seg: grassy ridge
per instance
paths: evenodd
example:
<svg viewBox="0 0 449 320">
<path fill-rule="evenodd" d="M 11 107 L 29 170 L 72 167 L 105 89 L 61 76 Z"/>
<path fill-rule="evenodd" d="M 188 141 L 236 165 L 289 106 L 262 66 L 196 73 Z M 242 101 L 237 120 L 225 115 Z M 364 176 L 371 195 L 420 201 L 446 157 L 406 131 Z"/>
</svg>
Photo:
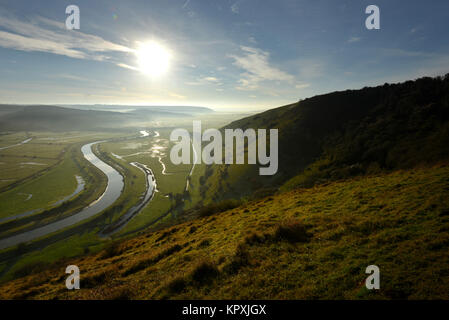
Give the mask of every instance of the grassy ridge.
<svg viewBox="0 0 449 320">
<path fill-rule="evenodd" d="M 424 298 L 449 299 L 449 257 L 447 253 L 449 246 L 449 164 L 431 166 L 355 178 L 307 189 L 297 189 L 247 203 L 237 208 L 194 220 L 118 243 L 99 253 L 62 261 L 53 265 L 31 266 L 22 269 L 22 275 L 35 270 L 34 274 L 3 284 L 0 288 L 0 298 L 34 298 L 38 299 L 61 298 L 108 298 L 186 298 L 319 299 L 420 299 Z M 66 292 L 64 267 L 69 264 L 79 265 L 81 272 L 81 290 Z M 381 271 L 381 291 L 367 291 L 364 285 L 365 269 L 370 264 L 377 264 Z"/>
<path fill-rule="evenodd" d="M 412 167 L 424 163 L 430 163 L 449 158 L 449 75 L 442 77 L 424 78 L 397 84 L 389 84 L 357 90 L 348 90 L 320 95 L 232 122 L 225 128 L 263 128 L 279 130 L 279 170 L 275 176 L 258 176 L 258 166 L 213 166 L 214 172 L 206 182 L 206 189 L 215 188 L 215 184 L 221 184 L 222 190 L 217 195 L 222 199 L 249 195 L 258 189 L 275 186 L 280 187 L 288 182 L 287 188 L 298 187 L 309 187 L 315 184 L 366 174 Z M 222 180 L 225 172 L 227 181 L 235 181 L 228 185 L 216 180 Z"/>
</svg>

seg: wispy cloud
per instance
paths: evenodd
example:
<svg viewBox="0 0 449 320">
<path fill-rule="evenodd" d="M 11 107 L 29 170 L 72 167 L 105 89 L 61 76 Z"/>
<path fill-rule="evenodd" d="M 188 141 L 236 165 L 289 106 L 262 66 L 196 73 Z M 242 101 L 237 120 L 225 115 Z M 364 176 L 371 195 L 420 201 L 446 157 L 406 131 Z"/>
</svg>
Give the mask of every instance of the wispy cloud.
<svg viewBox="0 0 449 320">
<path fill-rule="evenodd" d="M 358 42 L 362 39 L 359 37 L 352 37 L 346 41 L 349 43 L 353 43 Z"/>
<path fill-rule="evenodd" d="M 240 3 L 236 2 L 230 7 L 232 8 L 230 8 L 233 13 L 238 14 L 239 12 L 239 4 Z"/>
<path fill-rule="evenodd" d="M 185 83 L 188 85 L 195 86 L 202 85 L 213 84 L 218 85 L 222 85 L 221 80 L 215 77 L 211 76 L 205 76 L 207 77 L 202 77 L 194 81 L 189 81 Z"/>
<path fill-rule="evenodd" d="M 300 89 L 302 89 L 310 87 L 310 84 L 306 83 L 298 83 L 300 84 L 296 84 L 295 87 L 295 88 Z"/>
<path fill-rule="evenodd" d="M 204 77 L 202 80 L 214 83 L 218 83 L 219 81 L 220 80 L 215 77 L 210 77 L 210 76 L 208 77 Z"/>
<path fill-rule="evenodd" d="M 77 59 L 85 59 L 102 61 L 111 59 L 110 52 L 132 52 L 133 50 L 125 46 L 111 42 L 95 35 L 87 34 L 82 32 L 66 29 L 64 23 L 41 17 L 36 17 L 28 21 L 24 21 L 8 17 L 0 16 L 0 27 L 5 30 L 0 31 L 0 46 L 7 48 L 24 51 L 32 51 L 45 52 Z"/>
<path fill-rule="evenodd" d="M 422 51 L 417 51 L 407 50 L 395 48 L 383 48 L 385 49 L 380 49 L 380 52 L 387 56 L 408 57 L 415 57 L 430 58 L 434 58 L 438 56 L 438 54 L 430 53 Z"/>
<path fill-rule="evenodd" d="M 257 42 L 255 38 L 256 37 L 250 36 L 248 39 L 249 42 L 253 44 L 257 44 Z"/>
<path fill-rule="evenodd" d="M 190 0 L 186 0 L 183 5 L 182 7 L 183 9 L 187 7 L 190 2 Z"/>
<path fill-rule="evenodd" d="M 233 64 L 238 67 L 245 70 L 241 75 L 237 89 L 244 90 L 253 90 L 257 89 L 260 82 L 265 81 L 293 81 L 295 77 L 277 68 L 270 65 L 269 60 L 270 54 L 267 52 L 257 48 L 241 46 L 241 50 L 243 51 L 243 55 L 238 56 L 236 55 L 227 55 L 234 60 Z"/>
</svg>

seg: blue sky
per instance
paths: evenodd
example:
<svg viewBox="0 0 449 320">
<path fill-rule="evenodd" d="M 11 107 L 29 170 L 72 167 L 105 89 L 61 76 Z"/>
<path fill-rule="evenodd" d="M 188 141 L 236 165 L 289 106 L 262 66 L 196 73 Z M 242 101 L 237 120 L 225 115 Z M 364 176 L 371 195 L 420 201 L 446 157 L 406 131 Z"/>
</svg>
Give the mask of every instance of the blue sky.
<svg viewBox="0 0 449 320">
<path fill-rule="evenodd" d="M 449 73 L 449 0 L 419 1 L 372 1 L 230 0 L 153 0 L 139 1 L 83 0 L 61 1 L 6 1 L 0 0 L 0 103 L 90 104 L 195 105 L 219 109 L 236 108 L 252 110 L 275 107 L 317 94 L 412 79 L 425 75 L 432 76 Z M 155 77 L 142 73 L 137 62 L 136 48 L 150 40 L 170 51 L 169 70 L 161 76 Z M 81 9 L 81 30 L 66 30 L 65 25 L 65 7 L 73 3 Z M 380 30 L 366 30 L 365 25 L 365 7 L 375 3 L 380 9 Z"/>
</svg>

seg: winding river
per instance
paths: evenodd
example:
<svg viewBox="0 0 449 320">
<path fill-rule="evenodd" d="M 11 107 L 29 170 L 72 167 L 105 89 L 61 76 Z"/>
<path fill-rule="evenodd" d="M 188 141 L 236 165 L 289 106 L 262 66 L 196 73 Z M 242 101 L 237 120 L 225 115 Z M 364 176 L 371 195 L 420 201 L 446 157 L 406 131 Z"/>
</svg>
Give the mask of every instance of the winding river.
<svg viewBox="0 0 449 320">
<path fill-rule="evenodd" d="M 85 158 L 104 173 L 107 177 L 108 181 L 106 189 L 102 195 L 96 200 L 79 212 L 69 217 L 53 222 L 41 227 L 0 240 L 0 250 L 28 241 L 34 240 L 78 223 L 95 215 L 113 204 L 119 197 L 124 186 L 123 176 L 113 168 L 98 158 L 92 151 L 92 146 L 103 141 L 96 141 L 82 146 L 81 150 Z"/>
<path fill-rule="evenodd" d="M 103 230 L 99 234 L 100 237 L 108 237 L 118 232 L 137 214 L 151 201 L 156 191 L 156 180 L 153 171 L 147 166 L 138 162 L 131 162 L 130 164 L 135 167 L 141 170 L 146 176 L 146 190 L 142 197 L 140 202 L 133 206 L 114 223 L 108 226 Z"/>
</svg>

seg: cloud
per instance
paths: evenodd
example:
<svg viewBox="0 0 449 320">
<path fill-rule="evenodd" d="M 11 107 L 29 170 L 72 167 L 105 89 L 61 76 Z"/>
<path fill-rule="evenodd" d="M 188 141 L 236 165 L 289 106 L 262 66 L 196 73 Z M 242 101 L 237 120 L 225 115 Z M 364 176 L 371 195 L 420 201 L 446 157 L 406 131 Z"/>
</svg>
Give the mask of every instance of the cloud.
<svg viewBox="0 0 449 320">
<path fill-rule="evenodd" d="M 236 2 L 231 6 L 231 11 L 236 14 L 240 13 L 239 12 L 239 4 L 240 3 Z"/>
<path fill-rule="evenodd" d="M 358 42 L 362 39 L 359 37 L 352 37 L 346 41 L 349 43 L 351 43 Z"/>
<path fill-rule="evenodd" d="M 257 42 L 255 38 L 256 37 L 250 36 L 248 39 L 249 42 L 255 44 L 257 44 Z"/>
<path fill-rule="evenodd" d="M 222 83 L 221 80 L 215 77 L 211 76 L 205 76 L 207 77 L 202 77 L 194 81 L 191 81 L 185 82 L 185 84 L 193 86 L 206 85 L 210 84 L 214 84 L 219 86 L 223 84 Z"/>
<path fill-rule="evenodd" d="M 140 70 L 139 69 L 135 67 L 122 63 L 117 63 L 116 65 L 120 67 L 136 71 Z"/>
<path fill-rule="evenodd" d="M 177 99 L 186 99 L 187 97 L 183 95 L 182 95 L 172 92 L 167 93 L 170 95 L 168 96 L 170 96 Z"/>
<path fill-rule="evenodd" d="M 85 77 L 75 76 L 77 75 L 68 74 L 62 73 L 64 74 L 51 75 L 47 75 L 48 77 L 53 78 L 58 78 L 72 80 L 84 82 L 89 81 L 93 81 L 90 79 Z"/>
<path fill-rule="evenodd" d="M 190 0 L 186 0 L 182 7 L 183 9 L 187 7 L 190 2 Z"/>
<path fill-rule="evenodd" d="M 309 85 L 311 84 L 305 83 L 298 83 L 300 84 L 296 84 L 295 87 L 295 88 L 299 89 L 303 89 L 311 86 Z"/>
<path fill-rule="evenodd" d="M 438 56 L 436 54 L 420 51 L 414 51 L 399 49 L 395 48 L 391 49 L 392 48 L 388 48 L 384 49 L 380 49 L 380 52 L 387 56 L 406 57 L 414 57 L 433 58 Z"/>
<path fill-rule="evenodd" d="M 234 55 L 227 55 L 234 60 L 233 64 L 246 71 L 241 75 L 237 89 L 244 90 L 253 90 L 257 89 L 260 82 L 265 81 L 286 81 L 291 82 L 295 79 L 293 76 L 279 69 L 274 67 L 269 64 L 269 53 L 260 49 L 250 47 L 242 46 L 240 47 L 244 54 L 240 56 Z"/>
<path fill-rule="evenodd" d="M 204 77 L 202 80 L 210 82 L 216 83 L 220 82 L 218 81 L 220 80 L 215 77 Z"/>
<path fill-rule="evenodd" d="M 7 31 L 0 31 L 0 46 L 6 48 L 30 52 L 34 51 L 43 52 L 66 56 L 72 58 L 102 61 L 111 59 L 110 52 L 132 52 L 133 50 L 125 46 L 108 41 L 98 36 L 76 31 L 66 29 L 64 23 L 41 17 L 36 17 L 29 21 L 23 21 L 12 18 L 0 16 L 0 26 Z"/>
</svg>

